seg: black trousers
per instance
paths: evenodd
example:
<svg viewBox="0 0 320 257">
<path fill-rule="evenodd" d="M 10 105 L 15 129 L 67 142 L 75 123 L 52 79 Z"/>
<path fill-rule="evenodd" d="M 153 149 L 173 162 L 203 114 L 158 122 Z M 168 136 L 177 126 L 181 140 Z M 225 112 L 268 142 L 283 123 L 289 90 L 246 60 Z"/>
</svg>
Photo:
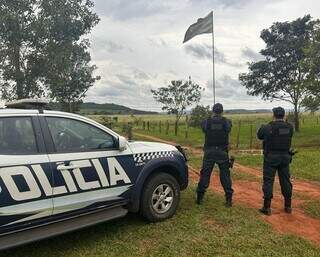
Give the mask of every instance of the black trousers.
<svg viewBox="0 0 320 257">
<path fill-rule="evenodd" d="M 292 157 L 288 154 L 276 154 L 270 153 L 265 155 L 264 159 L 263 170 L 263 187 L 264 199 L 269 200 L 273 199 L 273 188 L 275 176 L 278 171 L 278 175 L 281 188 L 281 192 L 285 199 L 292 199 L 292 184 L 290 180 L 290 171 L 289 167 Z"/>
<path fill-rule="evenodd" d="M 232 197 L 233 191 L 232 186 L 232 182 L 230 172 L 229 157 L 227 152 L 219 150 L 213 149 L 206 149 L 204 153 L 203 162 L 202 168 L 200 174 L 200 179 L 198 184 L 197 193 L 205 193 L 209 185 L 212 171 L 216 163 L 219 167 L 220 173 L 220 181 L 222 185 L 225 192 L 226 197 Z"/>
</svg>

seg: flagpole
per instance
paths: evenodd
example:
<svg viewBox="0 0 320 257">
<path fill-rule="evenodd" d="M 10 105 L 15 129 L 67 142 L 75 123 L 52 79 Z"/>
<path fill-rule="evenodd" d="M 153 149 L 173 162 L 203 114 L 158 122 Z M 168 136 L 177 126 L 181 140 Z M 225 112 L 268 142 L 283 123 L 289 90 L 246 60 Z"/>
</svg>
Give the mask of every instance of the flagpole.
<svg viewBox="0 0 320 257">
<path fill-rule="evenodd" d="M 216 102 L 216 93 L 215 76 L 215 56 L 214 35 L 214 15 L 212 10 L 212 55 L 213 59 L 212 66 L 212 70 L 213 86 L 213 95 L 214 105 Z"/>
</svg>

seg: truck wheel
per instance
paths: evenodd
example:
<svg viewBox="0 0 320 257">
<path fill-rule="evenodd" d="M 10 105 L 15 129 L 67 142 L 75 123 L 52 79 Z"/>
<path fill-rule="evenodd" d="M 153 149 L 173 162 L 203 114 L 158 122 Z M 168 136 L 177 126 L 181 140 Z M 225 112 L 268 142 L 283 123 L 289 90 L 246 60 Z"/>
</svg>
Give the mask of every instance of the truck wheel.
<svg viewBox="0 0 320 257">
<path fill-rule="evenodd" d="M 175 214 L 180 198 L 180 187 L 176 179 L 172 176 L 166 173 L 160 173 L 153 176 L 148 180 L 146 184 L 142 195 L 141 204 L 141 212 L 144 217 L 151 222 L 155 222 L 164 220 L 170 218 Z"/>
</svg>

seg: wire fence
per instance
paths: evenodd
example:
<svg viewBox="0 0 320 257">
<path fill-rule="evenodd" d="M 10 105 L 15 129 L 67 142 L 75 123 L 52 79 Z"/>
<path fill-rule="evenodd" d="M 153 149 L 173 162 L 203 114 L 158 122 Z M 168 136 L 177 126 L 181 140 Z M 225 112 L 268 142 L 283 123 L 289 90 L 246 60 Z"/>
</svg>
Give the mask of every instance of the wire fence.
<svg viewBox="0 0 320 257">
<path fill-rule="evenodd" d="M 119 120 L 118 117 L 106 117 L 100 117 L 99 122 L 112 129 L 127 136 L 130 140 L 135 139 L 134 136 L 135 132 L 141 134 L 149 135 L 176 142 L 181 144 L 197 146 L 202 146 L 204 139 L 204 135 L 200 127 L 201 126 L 190 126 L 188 118 L 184 118 L 181 122 L 177 123 L 172 119 L 157 119 L 153 117 L 152 119 L 135 118 L 127 119 L 130 121 L 126 121 L 123 119 Z M 257 139 L 256 134 L 257 130 L 271 118 L 268 116 L 256 116 L 256 118 L 243 116 L 234 118 L 232 130 L 230 134 L 230 144 L 232 149 L 261 149 L 261 141 Z M 320 147 L 320 117 L 315 115 L 301 118 L 300 123 L 301 133 L 297 134 L 294 142 L 296 146 L 311 147 Z"/>
</svg>

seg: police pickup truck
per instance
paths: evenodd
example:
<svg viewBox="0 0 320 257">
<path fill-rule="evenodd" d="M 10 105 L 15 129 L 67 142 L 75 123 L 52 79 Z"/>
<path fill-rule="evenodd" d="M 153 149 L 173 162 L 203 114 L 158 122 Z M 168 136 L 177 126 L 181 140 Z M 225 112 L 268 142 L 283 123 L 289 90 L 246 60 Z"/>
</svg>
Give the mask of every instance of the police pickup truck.
<svg viewBox="0 0 320 257">
<path fill-rule="evenodd" d="M 123 137 L 104 126 L 88 118 L 73 114 L 61 112 L 45 110 L 44 101 L 27 101 L 23 100 L 7 104 L 7 108 L 0 109 L 0 250 L 27 243 L 82 228 L 109 220 L 125 216 L 129 212 L 139 212 L 148 220 L 154 222 L 159 221 L 172 217 L 176 211 L 180 197 L 180 190 L 186 189 L 188 182 L 188 170 L 185 156 L 181 148 L 166 144 L 146 142 L 129 142 Z"/>
</svg>

